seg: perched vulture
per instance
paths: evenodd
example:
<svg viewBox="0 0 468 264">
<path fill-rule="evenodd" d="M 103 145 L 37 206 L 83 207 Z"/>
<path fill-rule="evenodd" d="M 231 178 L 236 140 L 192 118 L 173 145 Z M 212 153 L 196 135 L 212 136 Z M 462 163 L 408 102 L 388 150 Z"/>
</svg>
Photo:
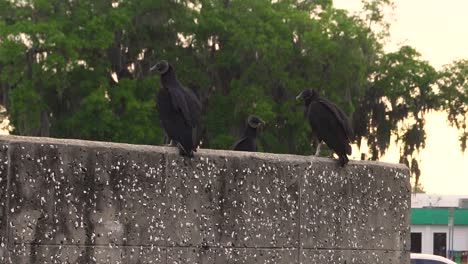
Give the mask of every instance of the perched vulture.
<svg viewBox="0 0 468 264">
<path fill-rule="evenodd" d="M 242 151 L 246 151 L 255 152 L 257 151 L 256 140 L 257 132 L 257 128 L 265 123 L 262 119 L 257 116 L 253 115 L 250 115 L 247 120 L 245 129 L 243 135 L 239 140 L 235 142 L 232 148 L 233 150 Z"/>
<path fill-rule="evenodd" d="M 160 74 L 162 86 L 157 96 L 157 108 L 159 113 L 160 121 L 165 133 L 171 144 L 177 146 L 181 155 L 192 157 L 194 151 L 196 151 L 200 141 L 201 127 L 200 128 L 201 116 L 201 102 L 193 91 L 184 87 L 178 80 L 175 71 L 174 67 L 164 60 L 160 60 L 155 66 L 151 67 L 151 71 L 155 69 Z"/>
<path fill-rule="evenodd" d="M 305 115 L 308 120 L 313 131 L 320 142 L 322 141 L 326 143 L 328 147 L 334 151 L 338 155 L 340 167 L 346 165 L 349 160 L 347 155 L 350 155 L 352 150 L 350 144 L 353 133 L 349 120 L 344 112 L 335 104 L 319 95 L 318 92 L 312 89 L 304 89 L 295 99 L 304 101 L 305 105 Z M 318 150 L 320 147 L 319 143 Z"/>
</svg>

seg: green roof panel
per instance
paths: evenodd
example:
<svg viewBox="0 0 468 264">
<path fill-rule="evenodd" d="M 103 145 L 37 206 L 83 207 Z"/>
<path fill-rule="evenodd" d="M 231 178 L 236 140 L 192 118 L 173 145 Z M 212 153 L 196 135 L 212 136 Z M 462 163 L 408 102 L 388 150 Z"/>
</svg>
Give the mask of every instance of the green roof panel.
<svg viewBox="0 0 468 264">
<path fill-rule="evenodd" d="M 413 225 L 448 225 L 448 208 L 411 208 L 411 214 L 410 223 Z M 454 225 L 468 225 L 468 209 L 454 208 Z"/>
</svg>

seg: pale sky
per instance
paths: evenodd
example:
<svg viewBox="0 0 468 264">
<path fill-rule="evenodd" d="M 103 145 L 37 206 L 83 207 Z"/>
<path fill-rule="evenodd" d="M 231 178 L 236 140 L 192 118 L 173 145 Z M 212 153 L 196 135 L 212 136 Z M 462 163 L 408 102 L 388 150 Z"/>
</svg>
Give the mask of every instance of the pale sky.
<svg viewBox="0 0 468 264">
<path fill-rule="evenodd" d="M 441 69 L 442 65 L 451 63 L 454 59 L 468 59 L 468 0 L 394 0 L 395 8 L 390 14 L 392 25 L 390 31 L 391 35 L 390 43 L 385 47 L 387 51 L 392 51 L 402 44 L 411 45 L 421 54 L 423 59 L 429 61 L 437 70 Z M 468 152 L 464 155 L 460 151 L 457 132 L 455 128 L 451 128 L 446 121 L 446 114 L 434 112 L 426 116 L 426 130 L 427 134 L 426 147 L 420 154 L 421 162 L 421 176 L 420 181 L 427 193 L 436 194 L 468 194 Z M 349 10 L 353 12 L 361 9 L 361 0 L 334 0 L 335 7 Z M 391 162 L 398 162 L 398 150 L 397 146 L 392 146 L 389 154 L 381 160 Z"/>
</svg>

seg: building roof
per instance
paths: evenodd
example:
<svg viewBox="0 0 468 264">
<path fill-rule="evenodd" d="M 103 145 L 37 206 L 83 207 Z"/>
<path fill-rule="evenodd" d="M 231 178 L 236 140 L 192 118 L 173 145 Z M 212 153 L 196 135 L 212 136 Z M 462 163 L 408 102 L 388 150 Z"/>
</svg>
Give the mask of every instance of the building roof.
<svg viewBox="0 0 468 264">
<path fill-rule="evenodd" d="M 460 199 L 468 199 L 468 195 L 442 195 L 432 194 L 418 193 L 414 195 L 411 195 L 411 208 L 435 207 L 459 207 Z"/>
<path fill-rule="evenodd" d="M 448 208 L 411 208 L 411 214 L 410 221 L 411 225 L 448 225 Z M 454 208 L 454 225 L 468 225 L 468 209 Z"/>
</svg>

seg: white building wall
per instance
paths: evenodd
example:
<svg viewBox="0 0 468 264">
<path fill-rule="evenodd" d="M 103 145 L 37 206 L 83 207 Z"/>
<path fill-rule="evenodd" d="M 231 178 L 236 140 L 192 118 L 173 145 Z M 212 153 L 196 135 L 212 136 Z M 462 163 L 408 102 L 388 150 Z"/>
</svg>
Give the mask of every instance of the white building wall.
<svg viewBox="0 0 468 264">
<path fill-rule="evenodd" d="M 449 241 L 448 226 L 440 225 L 411 225 L 411 233 L 418 232 L 422 233 L 421 238 L 421 253 L 433 254 L 433 247 L 434 233 L 447 233 L 447 240 L 446 244 L 448 249 Z M 454 233 L 454 250 L 468 250 L 468 226 L 455 226 Z"/>
<path fill-rule="evenodd" d="M 468 226 L 455 226 L 454 231 L 454 250 L 468 250 Z"/>
</svg>

